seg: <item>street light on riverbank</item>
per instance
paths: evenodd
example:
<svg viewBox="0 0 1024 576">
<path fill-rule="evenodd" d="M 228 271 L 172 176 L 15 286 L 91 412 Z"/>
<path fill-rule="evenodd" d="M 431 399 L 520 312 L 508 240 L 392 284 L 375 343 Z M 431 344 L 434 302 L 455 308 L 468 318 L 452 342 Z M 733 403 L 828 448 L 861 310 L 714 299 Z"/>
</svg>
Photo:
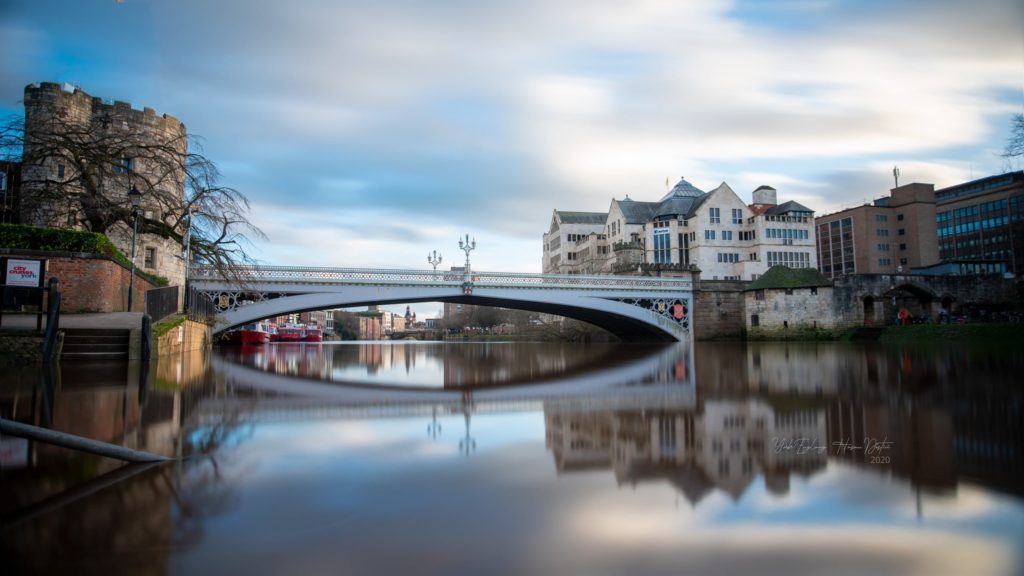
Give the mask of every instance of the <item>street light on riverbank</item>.
<svg viewBox="0 0 1024 576">
<path fill-rule="evenodd" d="M 137 229 L 137 224 L 140 213 L 140 207 L 143 194 L 132 184 L 131 188 L 127 195 L 132 207 L 132 230 L 131 253 L 131 269 L 128 299 L 127 311 L 131 313 L 133 305 L 133 296 L 134 290 L 136 247 Z"/>
</svg>

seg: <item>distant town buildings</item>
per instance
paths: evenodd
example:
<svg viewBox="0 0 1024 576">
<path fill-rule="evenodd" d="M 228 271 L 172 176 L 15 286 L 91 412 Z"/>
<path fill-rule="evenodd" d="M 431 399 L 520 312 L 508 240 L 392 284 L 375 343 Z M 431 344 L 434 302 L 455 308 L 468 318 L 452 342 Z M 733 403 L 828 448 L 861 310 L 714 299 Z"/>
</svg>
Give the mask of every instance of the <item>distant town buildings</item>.
<svg viewBox="0 0 1024 576">
<path fill-rule="evenodd" d="M 939 259 L 945 262 L 975 262 L 982 263 L 1005 262 L 1006 270 L 1016 275 L 1024 274 L 1024 170 L 975 180 L 936 191 L 936 228 Z M 996 271 L 983 268 L 979 271 Z"/>
<path fill-rule="evenodd" d="M 608 212 L 579 212 L 554 210 L 549 229 L 543 236 L 543 272 L 548 273 L 586 274 L 607 274 L 633 271 L 645 263 L 678 270 L 699 269 L 704 280 L 754 280 L 774 265 L 785 265 L 794 268 L 817 268 L 812 210 L 794 201 L 778 204 L 776 189 L 763 185 L 752 193 L 752 203 L 746 205 L 725 182 L 707 193 L 682 179 L 657 202 L 636 201 L 628 198 L 612 200 Z"/>
<path fill-rule="evenodd" d="M 986 274 L 1008 272 L 1018 276 L 1024 269 L 1024 172 L 1018 171 L 979 179 L 939 190 L 930 184 L 913 183 L 892 189 L 891 194 L 864 205 L 815 218 L 819 269 L 828 278 L 854 274 Z"/>
<path fill-rule="evenodd" d="M 891 274 L 899 272 L 909 273 L 911 268 L 932 265 L 939 261 L 936 239 L 936 209 L 934 185 L 914 183 L 891 189 L 891 195 L 877 199 L 871 203 L 815 218 L 819 269 L 828 278 L 851 274 Z"/>
</svg>

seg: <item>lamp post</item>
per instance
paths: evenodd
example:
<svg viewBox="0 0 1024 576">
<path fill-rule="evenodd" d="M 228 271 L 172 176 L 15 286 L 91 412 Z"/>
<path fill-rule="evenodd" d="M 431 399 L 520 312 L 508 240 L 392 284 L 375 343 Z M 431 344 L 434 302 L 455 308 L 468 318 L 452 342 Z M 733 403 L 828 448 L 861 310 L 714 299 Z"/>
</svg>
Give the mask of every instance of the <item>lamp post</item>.
<svg viewBox="0 0 1024 576">
<path fill-rule="evenodd" d="M 442 262 L 442 256 L 438 254 L 436 250 L 435 250 L 428 254 L 427 262 L 433 265 L 434 274 L 436 277 L 436 272 L 437 266 Z"/>
<path fill-rule="evenodd" d="M 466 255 L 465 270 L 467 277 L 470 273 L 470 262 L 469 253 L 476 248 L 475 237 L 471 242 L 468 234 L 467 233 L 464 240 L 459 238 L 459 248 L 464 251 Z"/>
<path fill-rule="evenodd" d="M 142 197 L 142 193 L 133 184 L 130 190 L 127 194 L 132 207 L 132 216 L 133 220 L 132 233 L 131 256 L 131 272 L 128 296 L 128 311 L 132 312 L 135 272 L 136 245 L 137 229 L 137 224 Z"/>
</svg>

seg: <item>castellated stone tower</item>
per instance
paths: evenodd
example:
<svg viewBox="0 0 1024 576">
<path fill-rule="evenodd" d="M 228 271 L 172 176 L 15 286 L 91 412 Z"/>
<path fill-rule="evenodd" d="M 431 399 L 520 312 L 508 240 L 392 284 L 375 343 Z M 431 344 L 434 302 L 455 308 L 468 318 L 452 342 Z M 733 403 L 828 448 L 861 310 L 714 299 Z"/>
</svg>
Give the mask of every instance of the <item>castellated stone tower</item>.
<svg viewBox="0 0 1024 576">
<path fill-rule="evenodd" d="M 143 193 L 142 210 L 146 219 L 172 225 L 181 212 L 185 196 L 185 162 L 187 151 L 187 134 L 185 126 L 171 115 L 157 115 L 151 107 L 139 111 L 126 102 L 107 102 L 76 87 L 51 83 L 27 85 L 24 94 L 25 116 L 25 137 L 21 210 L 21 221 L 26 224 L 104 232 L 125 255 L 131 255 L 131 228 L 122 222 L 109 221 L 109 213 L 131 210 L 127 193 L 133 184 Z M 180 242 L 151 234 L 140 234 L 137 239 L 135 264 L 138 268 L 168 278 L 171 285 L 182 285 L 185 277 Z"/>
</svg>

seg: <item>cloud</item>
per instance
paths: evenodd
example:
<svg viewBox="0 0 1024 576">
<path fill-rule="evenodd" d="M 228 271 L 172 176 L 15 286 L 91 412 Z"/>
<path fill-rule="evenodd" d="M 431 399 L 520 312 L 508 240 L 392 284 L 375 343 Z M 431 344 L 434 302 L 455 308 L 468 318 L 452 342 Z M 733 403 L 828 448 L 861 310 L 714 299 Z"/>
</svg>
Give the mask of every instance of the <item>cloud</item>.
<svg viewBox="0 0 1024 576">
<path fill-rule="evenodd" d="M 469 3 L 464 1 L 310 2 L 300 3 L 184 0 L 177 3 L 129 3 L 98 7 L 90 3 L 62 3 L 68 18 L 51 19 L 54 7 L 24 6 L 5 26 L 29 41 L 13 43 L 0 79 L 0 97 L 16 101 L 25 82 L 72 79 L 97 96 L 127 100 L 178 116 L 192 132 L 206 136 L 206 154 L 223 165 L 226 181 L 254 198 L 257 219 L 271 228 L 304 232 L 272 235 L 266 254 L 309 254 L 313 242 L 345 243 L 349 254 L 377 251 L 379 262 L 412 244 L 421 250 L 440 233 L 419 231 L 466 229 L 497 248 L 495 266 L 539 270 L 540 236 L 553 209 L 605 210 L 611 197 L 660 198 L 665 176 L 683 175 L 704 188 L 725 181 L 750 187 L 753 175 L 778 175 L 773 184 L 820 212 L 887 191 L 887 171 L 877 166 L 898 162 L 906 172 L 920 165 L 922 178 L 962 175 L 965 161 L 980 176 L 1000 170 L 992 142 L 1009 112 L 1018 109 L 1022 9 L 1018 1 L 858 2 L 831 0 L 674 2 L 541 1 Z"/>
</svg>

